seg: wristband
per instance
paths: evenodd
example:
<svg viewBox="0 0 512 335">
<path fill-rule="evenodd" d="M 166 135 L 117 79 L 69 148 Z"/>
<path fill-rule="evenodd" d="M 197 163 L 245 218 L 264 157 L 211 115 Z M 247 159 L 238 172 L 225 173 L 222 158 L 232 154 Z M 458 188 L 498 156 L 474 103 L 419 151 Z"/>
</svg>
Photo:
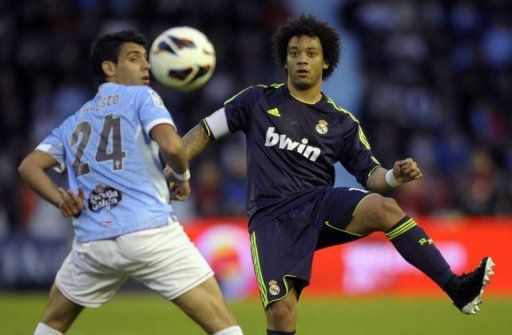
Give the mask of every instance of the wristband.
<svg viewBox="0 0 512 335">
<path fill-rule="evenodd" d="M 391 169 L 386 172 L 385 179 L 388 185 L 393 188 L 397 187 L 401 185 L 401 182 L 396 179 L 393 173 L 393 169 Z"/>
<path fill-rule="evenodd" d="M 180 174 L 173 171 L 172 172 L 173 177 L 177 179 L 177 180 L 184 181 L 188 181 L 190 179 L 191 175 L 190 176 L 190 171 L 187 169 L 184 173 Z"/>
</svg>

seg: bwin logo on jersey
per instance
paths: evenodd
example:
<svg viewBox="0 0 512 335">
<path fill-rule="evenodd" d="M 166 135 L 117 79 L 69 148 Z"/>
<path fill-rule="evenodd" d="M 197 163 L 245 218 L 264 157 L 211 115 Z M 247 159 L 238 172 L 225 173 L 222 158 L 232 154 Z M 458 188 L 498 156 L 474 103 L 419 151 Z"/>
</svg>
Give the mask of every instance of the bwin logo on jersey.
<svg viewBox="0 0 512 335">
<path fill-rule="evenodd" d="M 266 136 L 265 146 L 270 147 L 277 145 L 279 149 L 284 149 L 297 152 L 302 155 L 306 158 L 312 161 L 316 161 L 321 152 L 319 148 L 312 146 L 307 145 L 308 143 L 308 139 L 304 138 L 300 142 L 296 142 L 287 137 L 287 135 L 283 134 L 279 134 L 275 132 L 275 127 L 269 127 L 267 131 Z"/>
</svg>

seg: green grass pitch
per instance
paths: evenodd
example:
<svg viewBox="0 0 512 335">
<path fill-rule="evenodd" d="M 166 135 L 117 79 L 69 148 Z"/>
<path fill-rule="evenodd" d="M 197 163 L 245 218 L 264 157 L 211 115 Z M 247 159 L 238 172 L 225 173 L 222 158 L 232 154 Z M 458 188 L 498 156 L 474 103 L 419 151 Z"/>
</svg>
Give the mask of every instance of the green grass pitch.
<svg viewBox="0 0 512 335">
<path fill-rule="evenodd" d="M 366 298 L 304 298 L 299 305 L 298 316 L 299 320 L 297 334 L 345 334 L 364 335 L 368 334 L 391 335 L 409 334 L 420 335 L 463 335 L 512 334 L 512 297 L 486 297 L 480 314 L 467 316 L 459 312 L 444 297 L 428 298 L 406 298 L 388 297 Z M 117 335 L 204 334 L 199 328 L 173 305 L 155 294 L 147 293 L 129 293 L 121 292 L 108 303 L 98 309 L 86 309 L 68 332 L 71 335 Z M 7 335 L 32 334 L 44 307 L 46 299 L 46 295 L 18 295 L 0 294 L 0 334 Z M 259 299 L 229 302 L 229 304 L 246 334 L 266 334 L 264 318 Z"/>
</svg>

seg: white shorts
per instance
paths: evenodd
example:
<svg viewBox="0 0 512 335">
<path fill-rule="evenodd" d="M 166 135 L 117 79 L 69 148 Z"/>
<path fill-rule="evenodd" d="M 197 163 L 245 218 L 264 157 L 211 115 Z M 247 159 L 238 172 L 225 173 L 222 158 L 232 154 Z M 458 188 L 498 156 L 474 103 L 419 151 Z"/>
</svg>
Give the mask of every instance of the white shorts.
<svg viewBox="0 0 512 335">
<path fill-rule="evenodd" d="M 75 242 L 72 250 L 57 273 L 55 283 L 64 296 L 77 304 L 87 307 L 98 307 L 113 297 L 119 287 L 130 277 L 141 282 L 151 289 L 157 291 L 166 299 L 173 300 L 189 290 L 197 286 L 213 276 L 213 272 L 208 264 L 187 236 L 178 222 L 171 222 L 164 226 L 123 235 L 116 238 L 82 243 Z"/>
</svg>

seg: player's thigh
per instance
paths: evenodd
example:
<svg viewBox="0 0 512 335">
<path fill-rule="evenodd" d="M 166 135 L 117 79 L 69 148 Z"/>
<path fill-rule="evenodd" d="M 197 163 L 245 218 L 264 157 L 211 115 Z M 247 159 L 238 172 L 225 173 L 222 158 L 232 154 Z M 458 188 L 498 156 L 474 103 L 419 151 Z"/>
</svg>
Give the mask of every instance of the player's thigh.
<svg viewBox="0 0 512 335">
<path fill-rule="evenodd" d="M 313 258 L 318 237 L 318 232 L 310 219 L 314 202 L 308 201 L 292 209 L 289 213 L 276 218 L 260 218 L 251 220 L 252 230 L 250 234 L 250 245 L 254 269 L 263 305 L 265 309 L 272 303 L 286 297 L 293 286 L 300 294 L 301 290 L 309 284 Z"/>
<path fill-rule="evenodd" d="M 123 270 L 153 290 L 158 292 L 168 300 L 173 300 L 209 279 L 213 276 L 213 272 L 204 258 L 190 240 L 179 223 L 175 222 L 165 226 L 123 236 L 118 239 L 118 245 L 123 254 L 133 261 Z"/>
<path fill-rule="evenodd" d="M 109 240 L 104 240 L 85 243 L 75 243 L 72 250 L 63 263 L 56 276 L 55 284 L 63 296 L 78 305 L 86 307 L 98 307 L 112 298 L 119 287 L 123 284 L 127 277 L 118 270 L 118 266 L 125 261 L 116 249 L 113 241 Z"/>
<path fill-rule="evenodd" d="M 348 229 L 349 224 L 353 221 L 355 215 L 366 201 L 377 194 L 356 188 L 349 188 L 341 187 L 326 190 L 323 195 L 317 209 L 318 215 L 316 220 L 319 227 L 320 232 L 317 245 L 317 249 L 345 243 L 355 240 L 367 235 L 365 232 L 361 231 L 354 232 Z"/>
<path fill-rule="evenodd" d="M 204 329 L 209 333 L 213 333 L 232 326 L 236 325 L 236 321 L 225 303 L 219 287 L 215 279 L 211 277 L 199 285 L 187 291 L 172 301 L 178 306 Z"/>
</svg>

